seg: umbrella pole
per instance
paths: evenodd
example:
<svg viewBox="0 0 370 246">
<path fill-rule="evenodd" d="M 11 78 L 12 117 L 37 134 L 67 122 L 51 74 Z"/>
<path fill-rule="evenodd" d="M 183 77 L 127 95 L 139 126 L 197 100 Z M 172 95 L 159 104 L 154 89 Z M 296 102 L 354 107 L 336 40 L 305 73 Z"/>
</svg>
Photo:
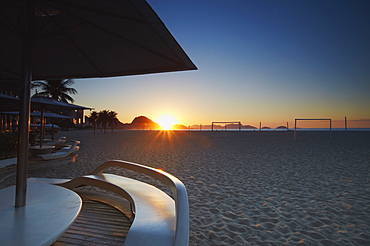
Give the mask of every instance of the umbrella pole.
<svg viewBox="0 0 370 246">
<path fill-rule="evenodd" d="M 24 26 L 22 30 L 24 34 L 22 51 L 21 84 L 22 89 L 20 101 L 20 112 L 19 135 L 16 182 L 16 186 L 15 207 L 22 207 L 26 205 L 27 180 L 28 164 L 29 131 L 30 115 L 30 97 L 31 91 L 32 69 L 33 38 L 33 13 L 34 13 L 32 1 L 25 1 L 25 18 L 23 21 Z"/>
<path fill-rule="evenodd" d="M 50 120 L 52 125 L 51 126 L 51 139 L 54 140 L 54 120 L 51 118 Z"/>
<path fill-rule="evenodd" d="M 44 135 L 44 130 L 45 126 L 44 123 L 45 119 L 44 114 L 44 108 L 42 108 L 41 113 L 41 122 L 40 127 L 41 125 L 40 134 L 40 145 L 39 143 L 40 149 L 43 145 Z"/>
</svg>

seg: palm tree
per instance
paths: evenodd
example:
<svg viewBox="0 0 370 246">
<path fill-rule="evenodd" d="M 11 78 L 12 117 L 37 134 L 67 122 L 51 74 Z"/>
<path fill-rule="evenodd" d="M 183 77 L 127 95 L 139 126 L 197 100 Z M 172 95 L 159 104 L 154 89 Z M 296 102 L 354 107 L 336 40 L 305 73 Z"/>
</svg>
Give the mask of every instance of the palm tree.
<svg viewBox="0 0 370 246">
<path fill-rule="evenodd" d="M 98 113 L 96 111 L 92 111 L 94 112 L 91 112 L 89 119 L 88 117 L 90 125 L 92 123 L 93 125 L 94 133 L 95 135 L 95 131 L 96 123 L 98 119 Z"/>
<path fill-rule="evenodd" d="M 109 111 L 108 114 L 108 125 L 111 126 L 111 131 L 113 134 L 113 125 L 117 125 L 117 121 L 118 121 L 117 117 L 117 113 L 114 111 Z"/>
<path fill-rule="evenodd" d="M 72 79 L 63 79 L 61 80 L 51 80 L 39 81 L 33 82 L 32 87 L 33 88 L 38 88 L 40 87 L 42 91 L 40 92 L 36 92 L 34 96 L 45 96 L 53 98 L 55 100 L 66 102 L 70 102 L 73 103 L 74 99 L 70 96 L 67 94 L 77 94 L 77 90 L 68 86 L 74 85 L 74 82 Z"/>
<path fill-rule="evenodd" d="M 98 115 L 98 122 L 100 122 L 101 123 L 103 128 L 104 128 L 104 133 L 106 133 L 106 127 L 108 120 L 109 116 L 107 115 L 109 115 L 109 111 L 107 110 L 103 110 L 99 112 Z"/>
</svg>

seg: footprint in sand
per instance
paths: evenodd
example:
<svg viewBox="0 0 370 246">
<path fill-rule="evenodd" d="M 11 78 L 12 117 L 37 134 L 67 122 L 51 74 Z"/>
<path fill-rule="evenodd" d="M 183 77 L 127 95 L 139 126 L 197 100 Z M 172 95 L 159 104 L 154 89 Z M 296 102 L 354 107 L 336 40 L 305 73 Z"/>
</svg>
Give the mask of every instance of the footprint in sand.
<svg viewBox="0 0 370 246">
<path fill-rule="evenodd" d="M 316 240 L 321 239 L 325 239 L 325 237 L 318 233 L 314 232 L 306 231 L 302 231 L 302 234 L 304 234 Z"/>
<path fill-rule="evenodd" d="M 268 230 L 274 230 L 276 227 L 276 225 L 270 222 L 265 222 L 267 223 L 263 223 L 262 226 L 264 228 Z"/>
<path fill-rule="evenodd" d="M 238 218 L 239 216 L 236 214 L 232 212 L 229 211 L 224 214 L 224 215 L 226 218 L 233 219 L 233 220 Z"/>
</svg>

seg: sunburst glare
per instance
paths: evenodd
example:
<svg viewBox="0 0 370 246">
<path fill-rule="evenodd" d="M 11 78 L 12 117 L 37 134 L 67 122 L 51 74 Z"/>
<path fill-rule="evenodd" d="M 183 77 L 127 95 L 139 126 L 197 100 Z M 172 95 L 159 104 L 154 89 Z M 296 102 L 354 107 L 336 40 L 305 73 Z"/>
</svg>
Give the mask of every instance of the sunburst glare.
<svg viewBox="0 0 370 246">
<path fill-rule="evenodd" d="M 160 115 L 156 120 L 157 123 L 161 126 L 162 130 L 171 130 L 173 125 L 177 123 L 178 123 L 176 117 L 170 114 L 162 114 L 164 115 Z"/>
</svg>

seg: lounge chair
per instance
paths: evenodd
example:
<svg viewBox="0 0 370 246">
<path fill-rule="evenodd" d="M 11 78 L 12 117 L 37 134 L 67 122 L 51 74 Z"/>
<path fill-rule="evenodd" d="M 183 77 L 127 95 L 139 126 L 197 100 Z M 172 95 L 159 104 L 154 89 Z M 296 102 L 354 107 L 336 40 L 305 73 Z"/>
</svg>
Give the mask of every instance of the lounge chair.
<svg viewBox="0 0 370 246">
<path fill-rule="evenodd" d="M 125 246 L 135 245 L 166 246 L 187 246 L 189 239 L 189 212 L 188 199 L 186 189 L 182 182 L 175 177 L 161 170 L 134 163 L 114 160 L 106 162 L 97 168 L 89 175 L 76 178 L 70 180 L 66 179 L 31 178 L 28 182 L 37 182 L 48 183 L 62 186 L 69 189 L 73 189 L 84 186 L 94 186 L 114 193 L 131 204 L 133 217 L 133 221 L 131 226 L 124 241 Z M 129 178 L 114 174 L 104 173 L 102 172 L 111 167 L 119 167 L 148 175 L 160 181 L 172 191 L 172 197 L 161 190 L 149 184 Z M 73 233 L 77 231 L 77 226 L 73 226 Z M 105 203 L 109 204 L 111 199 L 105 199 Z M 84 240 L 94 235 L 85 235 Z M 118 207 L 116 203 L 115 207 Z"/>
<path fill-rule="evenodd" d="M 57 140 L 50 141 L 46 143 L 42 144 L 44 145 L 49 146 L 54 146 L 54 149 L 59 149 L 61 148 L 65 145 L 66 141 L 66 137 L 62 137 Z"/>
<path fill-rule="evenodd" d="M 75 141 L 70 147 L 66 147 L 62 148 L 56 152 L 47 154 L 37 155 L 40 157 L 45 160 L 50 160 L 63 158 L 68 156 L 73 153 L 77 152 L 79 150 L 79 146 L 76 146 L 81 142 L 79 141 Z"/>
</svg>

